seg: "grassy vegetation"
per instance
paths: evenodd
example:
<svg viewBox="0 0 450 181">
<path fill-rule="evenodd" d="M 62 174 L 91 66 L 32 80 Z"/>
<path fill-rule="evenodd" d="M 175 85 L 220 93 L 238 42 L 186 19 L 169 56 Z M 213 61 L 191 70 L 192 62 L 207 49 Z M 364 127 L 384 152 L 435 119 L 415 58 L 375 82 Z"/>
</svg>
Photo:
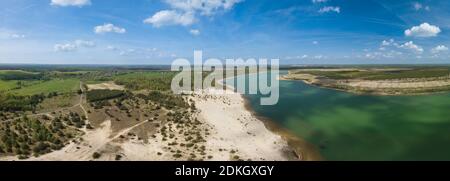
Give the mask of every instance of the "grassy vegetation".
<svg viewBox="0 0 450 181">
<path fill-rule="evenodd" d="M 20 70 L 0 70 L 0 79 L 5 80 L 37 80 L 42 78 L 44 76 L 40 73 L 36 73 L 28 72 Z"/>
<path fill-rule="evenodd" d="M 18 81 L 12 80 L 7 81 L 1 80 L 0 81 L 0 92 L 7 91 L 18 87 Z"/>
<path fill-rule="evenodd" d="M 62 108 L 67 107 L 71 107 L 76 104 L 77 104 L 79 100 L 79 96 L 78 96 L 74 94 L 60 94 L 60 95 L 49 98 L 50 97 L 45 98 L 39 105 L 38 104 L 37 111 L 43 112 L 42 111 L 48 112 Z"/>
<path fill-rule="evenodd" d="M 8 92 L 10 93 L 18 95 L 27 95 L 44 94 L 49 92 L 66 93 L 76 92 L 79 88 L 79 80 L 73 79 L 53 79 L 55 80 L 43 81 L 39 83 L 36 83 L 30 86 L 24 87 L 20 89 L 15 90 Z"/>
<path fill-rule="evenodd" d="M 415 69 L 411 70 L 393 71 L 385 71 L 377 72 L 373 75 L 366 76 L 365 79 L 372 80 L 396 79 L 415 78 L 427 78 L 440 77 L 449 76 L 450 74 L 450 69 L 438 68 L 436 69 Z"/>
<path fill-rule="evenodd" d="M 159 103 L 161 105 L 169 109 L 176 108 L 176 107 L 181 108 L 185 108 L 189 107 L 189 106 L 180 95 L 175 95 L 158 91 L 152 91 L 147 95 L 139 94 L 137 96 L 145 100 L 148 100 Z"/>
<path fill-rule="evenodd" d="M 37 105 L 42 102 L 45 98 L 47 96 L 43 95 L 23 96 L 12 95 L 8 94 L 9 95 L 0 94 L 0 112 L 7 112 L 24 111 L 28 111 L 35 110 Z"/>
<path fill-rule="evenodd" d="M 145 89 L 152 90 L 166 91 L 170 90 L 170 87 L 172 79 L 177 73 L 178 72 L 171 72 L 165 71 L 163 72 L 140 72 L 132 73 L 121 75 L 116 76 L 114 79 L 115 82 L 120 85 L 124 85 L 127 89 L 136 90 L 141 90 Z"/>
<path fill-rule="evenodd" d="M 49 74 L 45 72 L 28 72 L 20 70 L 0 70 L 0 95 L 0 111 L 9 112 L 35 111 L 39 108 L 43 108 L 46 109 L 45 106 L 50 104 L 40 105 L 44 100 L 58 97 L 58 95 L 70 97 L 76 93 L 79 88 L 79 80 L 75 79 L 63 79 L 57 76 L 53 77 L 49 76 Z M 63 100 L 65 99 L 52 99 L 54 101 Z M 66 105 L 70 101 L 64 101 Z"/>
<path fill-rule="evenodd" d="M 336 71 L 300 71 L 296 73 L 303 73 L 312 74 L 318 76 L 323 76 L 332 79 L 354 79 L 377 80 L 390 80 L 395 79 L 418 78 L 428 78 L 450 76 L 450 68 L 416 68 L 417 69 L 397 70 L 381 70 L 371 71 L 373 70 L 367 71 L 362 70 Z"/>
</svg>

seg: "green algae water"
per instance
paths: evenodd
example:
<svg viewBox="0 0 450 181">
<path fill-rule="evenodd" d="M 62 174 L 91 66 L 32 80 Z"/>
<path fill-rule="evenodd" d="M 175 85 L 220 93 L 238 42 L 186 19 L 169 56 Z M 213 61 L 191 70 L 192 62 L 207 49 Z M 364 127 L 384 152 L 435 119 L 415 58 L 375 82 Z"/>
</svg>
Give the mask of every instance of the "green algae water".
<svg viewBox="0 0 450 181">
<path fill-rule="evenodd" d="M 268 118 L 272 120 L 315 145 L 326 160 L 450 160 L 450 93 L 428 95 L 406 96 L 385 96 L 359 95 L 312 86 L 299 81 L 280 81 L 280 98 L 278 104 L 271 106 L 263 106 L 259 105 L 261 95 L 245 95 L 250 105 L 258 115 Z"/>
</svg>

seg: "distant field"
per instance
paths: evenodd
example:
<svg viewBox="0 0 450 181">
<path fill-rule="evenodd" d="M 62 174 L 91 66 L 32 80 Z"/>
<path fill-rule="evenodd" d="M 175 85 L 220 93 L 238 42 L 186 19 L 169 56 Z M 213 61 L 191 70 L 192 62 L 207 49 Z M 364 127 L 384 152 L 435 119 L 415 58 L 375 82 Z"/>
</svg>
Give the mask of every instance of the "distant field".
<svg viewBox="0 0 450 181">
<path fill-rule="evenodd" d="M 14 91 L 19 89 L 22 88 L 36 84 L 38 84 L 43 81 L 35 80 L 0 80 L 0 91 Z"/>
<path fill-rule="evenodd" d="M 2 91 L 6 91 L 14 88 L 17 87 L 17 81 L 6 81 L 0 80 L 0 92 Z"/>
<path fill-rule="evenodd" d="M 17 70 L 0 70 L 0 79 L 3 80 L 27 80 L 38 79 L 42 77 L 42 75 L 38 73 L 26 72 L 27 71 Z"/>
<path fill-rule="evenodd" d="M 45 81 L 27 87 L 23 87 L 23 88 L 11 91 L 9 92 L 11 93 L 19 95 L 31 95 L 44 93 L 45 94 L 52 92 L 64 93 L 73 92 L 77 91 L 79 88 L 79 82 L 81 81 L 74 79 L 64 79 L 62 80 L 55 80 Z"/>
<path fill-rule="evenodd" d="M 143 90 L 141 89 L 156 90 L 165 91 L 170 90 L 170 87 L 172 79 L 177 73 L 178 72 L 135 72 L 137 73 L 132 73 L 121 75 L 115 76 L 114 79 L 115 82 L 120 85 L 124 85 L 126 88 L 134 90 Z"/>
<path fill-rule="evenodd" d="M 36 74 L 34 73 L 25 71 L 19 70 L 0 70 L 0 75 L 11 74 Z"/>
</svg>

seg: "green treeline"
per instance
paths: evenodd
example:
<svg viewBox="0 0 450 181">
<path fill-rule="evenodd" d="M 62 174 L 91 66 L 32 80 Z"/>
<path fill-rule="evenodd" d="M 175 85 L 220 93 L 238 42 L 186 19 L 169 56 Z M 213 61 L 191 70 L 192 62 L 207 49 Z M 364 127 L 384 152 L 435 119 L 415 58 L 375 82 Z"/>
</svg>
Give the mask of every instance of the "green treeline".
<svg viewBox="0 0 450 181">
<path fill-rule="evenodd" d="M 87 99 L 89 102 L 93 102 L 106 100 L 111 99 L 118 98 L 124 95 L 124 91 L 118 90 L 92 90 L 87 92 Z"/>
</svg>

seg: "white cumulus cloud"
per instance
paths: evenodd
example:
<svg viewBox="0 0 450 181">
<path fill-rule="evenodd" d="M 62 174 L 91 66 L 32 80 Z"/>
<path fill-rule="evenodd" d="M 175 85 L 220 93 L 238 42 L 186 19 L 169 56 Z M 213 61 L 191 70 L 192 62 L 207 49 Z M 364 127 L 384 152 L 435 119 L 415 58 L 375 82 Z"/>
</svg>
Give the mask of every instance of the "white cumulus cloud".
<svg viewBox="0 0 450 181">
<path fill-rule="evenodd" d="M 444 45 L 439 45 L 431 49 L 431 51 L 433 54 L 437 54 L 439 53 L 448 51 L 448 47 L 447 47 Z"/>
<path fill-rule="evenodd" d="M 128 49 L 120 51 L 119 55 L 122 56 L 127 56 L 135 54 L 137 52 L 136 49 Z"/>
<path fill-rule="evenodd" d="M 73 43 L 78 47 L 94 47 L 96 46 L 95 42 L 91 41 L 79 40 L 77 40 Z"/>
<path fill-rule="evenodd" d="M 328 1 L 329 0 L 312 0 L 313 3 L 324 3 Z"/>
<path fill-rule="evenodd" d="M 54 50 L 58 52 L 69 52 L 74 51 L 78 48 L 77 47 L 75 44 L 67 43 L 65 44 L 55 44 L 54 46 Z"/>
<path fill-rule="evenodd" d="M 212 15 L 221 10 L 228 10 L 232 9 L 233 6 L 238 3 L 242 1 L 240 0 L 165 0 L 165 2 L 175 9 L 182 10 L 186 12 L 198 12 L 203 15 Z"/>
<path fill-rule="evenodd" d="M 336 6 L 327 6 L 322 8 L 317 12 L 322 13 L 326 13 L 331 12 L 340 13 L 341 11 L 340 7 Z"/>
<path fill-rule="evenodd" d="M 413 26 L 412 28 L 405 30 L 404 34 L 407 36 L 418 37 L 434 37 L 438 35 L 441 31 L 442 30 L 438 27 L 433 25 L 431 25 L 428 23 L 422 23 L 421 25 L 417 26 Z"/>
<path fill-rule="evenodd" d="M 110 23 L 106 23 L 103 25 L 101 25 L 94 27 L 94 31 L 96 34 L 111 33 L 119 33 L 121 34 L 126 33 L 126 29 L 124 28 L 118 27 Z"/>
<path fill-rule="evenodd" d="M 71 6 L 76 6 L 81 7 L 86 5 L 90 5 L 91 3 L 91 1 L 89 0 L 51 0 L 51 5 L 56 6 L 64 6 L 62 7 Z"/>
<path fill-rule="evenodd" d="M 187 26 L 193 24 L 196 20 L 194 16 L 191 12 L 180 13 L 176 11 L 172 10 L 164 10 L 158 12 L 151 17 L 145 20 L 144 19 L 144 23 L 151 24 L 155 27 L 159 27 L 169 25 L 180 25 Z"/>
<path fill-rule="evenodd" d="M 25 35 L 21 34 L 12 34 L 11 33 L 10 38 L 15 39 L 22 39 L 26 37 Z"/>
<path fill-rule="evenodd" d="M 195 35 L 195 36 L 200 35 L 200 31 L 197 29 L 191 29 L 190 32 L 190 34 Z"/>
<path fill-rule="evenodd" d="M 413 8 L 417 11 L 422 10 L 422 9 L 428 11 L 430 10 L 430 7 L 422 4 L 418 2 L 414 2 L 413 4 Z"/>
<path fill-rule="evenodd" d="M 408 50 L 410 50 L 418 54 L 421 54 L 424 50 L 423 48 L 413 43 L 415 42 L 411 41 L 408 41 L 410 42 L 407 42 L 399 46 L 401 48 Z"/>
<path fill-rule="evenodd" d="M 95 42 L 91 41 L 80 40 L 76 40 L 73 42 L 69 43 L 55 44 L 54 47 L 54 51 L 59 52 L 71 52 L 75 51 L 79 48 L 83 47 L 86 48 L 91 48 L 96 46 Z"/>
<path fill-rule="evenodd" d="M 187 26 L 191 25 L 197 21 L 197 16 L 212 16 L 219 12 L 227 11 L 231 9 L 238 3 L 243 0 L 163 0 L 172 8 L 167 10 L 162 10 L 156 13 L 150 17 L 144 20 L 144 23 L 151 24 L 155 27 L 158 27 L 172 25 L 178 25 Z"/>
<path fill-rule="evenodd" d="M 0 39 L 22 39 L 26 38 L 26 35 L 18 33 L 14 31 L 12 31 L 0 28 Z"/>
<path fill-rule="evenodd" d="M 382 42 L 382 46 L 392 46 L 390 45 L 394 44 L 394 39 L 391 39 L 387 40 L 383 40 Z"/>
<path fill-rule="evenodd" d="M 108 50 L 115 51 L 120 50 L 116 47 L 111 45 L 109 45 L 105 48 Z"/>
</svg>

